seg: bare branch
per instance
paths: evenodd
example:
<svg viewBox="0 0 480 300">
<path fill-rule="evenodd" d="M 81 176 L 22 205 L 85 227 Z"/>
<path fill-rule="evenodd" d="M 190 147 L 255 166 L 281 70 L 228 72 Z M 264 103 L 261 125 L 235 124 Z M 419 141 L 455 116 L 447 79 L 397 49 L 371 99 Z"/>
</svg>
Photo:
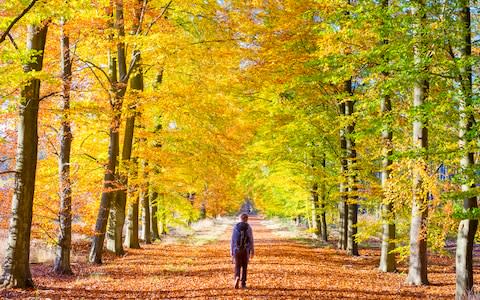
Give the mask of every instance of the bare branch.
<svg viewBox="0 0 480 300">
<path fill-rule="evenodd" d="M 7 35 L 10 41 L 16 50 L 18 51 L 19 49 L 18 45 L 16 43 L 10 33 L 7 34 L 9 35 Z"/>
<path fill-rule="evenodd" d="M 154 19 L 149 25 L 147 31 L 146 29 L 145 35 L 149 35 L 148 34 L 153 26 L 154 25 L 155 25 L 158 20 L 161 19 L 169 8 L 173 0 L 170 0 L 168 4 L 166 5 L 161 14 Z"/>
<path fill-rule="evenodd" d="M 140 16 L 139 24 L 135 33 L 135 35 L 139 35 L 140 34 L 143 22 L 145 13 L 146 12 L 148 0 L 144 0 L 143 3 L 141 11 Z"/>
<path fill-rule="evenodd" d="M 59 91 L 55 91 L 57 92 L 52 92 L 43 96 L 39 98 L 39 101 L 41 101 L 47 98 L 58 95 L 62 92 Z"/>
<path fill-rule="evenodd" d="M 0 44 L 4 41 L 9 34 L 10 31 L 17 22 L 32 8 L 37 1 L 38 0 L 32 0 L 32 2 L 11 22 L 3 34 L 1 35 L 0 40 Z"/>
<path fill-rule="evenodd" d="M 84 60 L 81 58 L 77 56 L 78 60 L 86 64 L 90 69 L 94 68 L 98 70 L 103 74 L 110 84 L 111 86 L 112 84 L 112 83 L 109 75 L 100 67 L 90 61 Z"/>
<path fill-rule="evenodd" d="M 98 163 L 100 163 L 98 159 L 91 155 L 87 153 L 83 153 L 81 154 L 89 158 Z"/>
<path fill-rule="evenodd" d="M 0 163 L 3 163 L 14 159 L 12 158 L 2 158 L 4 159 L 0 159 Z"/>
<path fill-rule="evenodd" d="M 100 70 L 105 77 L 106 77 L 111 87 L 113 86 L 113 84 L 110 79 L 110 78 L 103 69 L 92 63 L 88 61 L 86 61 L 80 58 L 78 58 L 78 60 L 86 64 L 101 86 L 109 96 L 109 101 L 112 106 L 112 98 L 110 93 L 111 89 L 112 88 L 108 89 L 104 84 L 103 81 L 102 81 L 94 70 L 94 68 Z"/>
<path fill-rule="evenodd" d="M 237 39 L 234 38 L 230 39 L 225 39 L 209 40 L 205 40 L 197 42 L 191 43 L 191 45 L 201 44 L 206 43 L 217 43 L 233 41 L 238 41 L 241 39 Z"/>
<path fill-rule="evenodd" d="M 122 83 L 126 83 L 128 80 L 135 66 L 137 60 L 139 56 L 139 53 L 135 53 L 134 51 L 135 54 L 130 63 L 130 64 L 129 68 L 127 72 L 123 78 L 121 78 L 120 82 Z"/>
<path fill-rule="evenodd" d="M 5 171 L 0 171 L 0 175 L 11 174 L 15 174 L 18 172 L 11 170 L 7 170 Z"/>
</svg>

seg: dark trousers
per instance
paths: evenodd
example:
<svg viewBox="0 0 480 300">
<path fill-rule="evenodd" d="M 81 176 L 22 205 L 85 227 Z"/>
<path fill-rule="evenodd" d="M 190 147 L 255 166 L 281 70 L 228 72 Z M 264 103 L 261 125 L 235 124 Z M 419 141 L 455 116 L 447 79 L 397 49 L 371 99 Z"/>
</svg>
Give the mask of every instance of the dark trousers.
<svg viewBox="0 0 480 300">
<path fill-rule="evenodd" d="M 235 277 L 239 277 L 242 283 L 242 285 L 245 285 L 247 278 L 248 254 L 247 256 L 247 250 L 239 250 L 235 255 Z M 240 271 L 242 268 L 242 272 L 241 277 L 240 276 Z"/>
</svg>

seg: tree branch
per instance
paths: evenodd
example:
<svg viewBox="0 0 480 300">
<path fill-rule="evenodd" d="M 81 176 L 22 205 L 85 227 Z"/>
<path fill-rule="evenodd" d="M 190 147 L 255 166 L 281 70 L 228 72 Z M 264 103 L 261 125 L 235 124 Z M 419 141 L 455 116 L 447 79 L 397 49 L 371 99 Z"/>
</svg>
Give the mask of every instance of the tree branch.
<svg viewBox="0 0 480 300">
<path fill-rule="evenodd" d="M 137 52 L 132 59 L 130 63 L 130 64 L 129 68 L 127 72 L 123 78 L 121 78 L 120 82 L 123 83 L 127 83 L 128 80 L 135 66 L 137 60 L 139 56 Z"/>
<path fill-rule="evenodd" d="M 147 7 L 148 0 L 144 0 L 142 6 L 141 10 L 139 23 L 137 29 L 135 33 L 135 35 L 139 35 L 141 31 L 142 26 L 144 19 L 145 14 Z"/>
<path fill-rule="evenodd" d="M 91 69 L 92 69 L 92 67 L 98 70 L 103 74 L 110 84 L 111 86 L 112 84 L 110 77 L 102 68 L 91 62 L 86 60 L 84 60 L 77 56 L 78 60 L 84 63 Z"/>
<path fill-rule="evenodd" d="M 15 174 L 18 172 L 10 170 L 5 170 L 7 171 L 0 171 L 0 175 L 11 174 Z"/>
<path fill-rule="evenodd" d="M 166 5 L 161 14 L 154 19 L 149 25 L 148 28 L 145 33 L 145 36 L 148 35 L 148 34 L 153 26 L 159 19 L 163 17 L 166 12 L 169 8 L 173 0 L 170 0 L 168 4 Z"/>
<path fill-rule="evenodd" d="M 32 8 L 37 1 L 38 0 L 32 0 L 32 2 L 13 20 L 12 21 L 7 28 L 0 38 L 0 44 L 4 41 L 9 34 L 10 31 L 17 22 Z"/>
<path fill-rule="evenodd" d="M 47 98 L 58 95 L 62 92 L 56 91 L 56 92 L 52 92 L 43 96 L 39 98 L 39 101 L 41 101 Z"/>
<path fill-rule="evenodd" d="M 206 43 L 218 43 L 232 41 L 239 41 L 242 39 L 237 39 L 234 38 L 230 39 L 225 39 L 209 40 L 204 40 L 197 42 L 191 43 L 191 45 L 201 44 Z"/>
<path fill-rule="evenodd" d="M 112 106 L 112 98 L 110 93 L 111 89 L 112 88 L 108 89 L 107 88 L 94 70 L 94 68 L 100 70 L 102 74 L 106 77 L 111 87 L 113 86 L 113 84 L 110 79 L 110 78 L 103 69 L 92 63 L 88 61 L 86 61 L 80 58 L 78 58 L 78 60 L 86 64 L 103 89 L 105 90 L 109 97 L 109 101 Z"/>
<path fill-rule="evenodd" d="M 8 35 L 7 35 L 10 41 L 16 50 L 18 51 L 19 49 L 18 45 L 16 44 L 13 38 L 9 32 Z"/>
</svg>

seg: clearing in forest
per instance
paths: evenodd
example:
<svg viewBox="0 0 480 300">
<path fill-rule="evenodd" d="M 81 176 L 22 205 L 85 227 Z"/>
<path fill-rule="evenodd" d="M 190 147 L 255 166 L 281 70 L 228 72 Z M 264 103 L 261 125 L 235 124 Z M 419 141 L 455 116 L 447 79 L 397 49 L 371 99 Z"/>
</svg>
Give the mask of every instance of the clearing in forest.
<svg viewBox="0 0 480 300">
<path fill-rule="evenodd" d="M 6 298 L 99 299 L 134 299 L 238 299 L 367 299 L 451 299 L 454 294 L 455 282 L 454 265 L 452 259 L 430 257 L 429 278 L 432 285 L 423 287 L 413 287 L 405 285 L 405 268 L 400 268 L 400 273 L 386 274 L 377 271 L 379 256 L 378 250 L 369 250 L 361 249 L 361 257 L 348 257 L 343 252 L 330 247 L 317 248 L 277 235 L 278 231 L 269 229 L 261 218 L 251 218 L 249 222 L 253 228 L 255 240 L 255 256 L 250 263 L 246 290 L 234 290 L 233 285 L 233 265 L 229 256 L 229 243 L 232 221 L 222 224 L 216 224 L 223 232 L 218 240 L 204 244 L 191 242 L 186 239 L 147 245 L 138 250 L 128 250 L 126 255 L 120 258 L 107 255 L 102 266 L 93 266 L 81 261 L 73 264 L 75 276 L 59 277 L 50 272 L 51 265 L 36 265 L 32 266 L 33 278 L 37 286 L 36 290 L 2 290 L 0 296 Z"/>
</svg>

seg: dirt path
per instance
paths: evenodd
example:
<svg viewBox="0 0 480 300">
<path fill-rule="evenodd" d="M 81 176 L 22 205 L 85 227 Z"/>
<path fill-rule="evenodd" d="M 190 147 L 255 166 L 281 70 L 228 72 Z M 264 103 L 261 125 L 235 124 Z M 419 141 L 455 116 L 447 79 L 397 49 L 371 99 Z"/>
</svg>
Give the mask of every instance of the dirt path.
<svg viewBox="0 0 480 300">
<path fill-rule="evenodd" d="M 229 257 L 229 248 L 230 228 L 226 231 L 218 242 L 200 246 L 181 244 L 162 244 L 148 245 L 139 250 L 129 250 L 126 256 L 114 259 L 107 257 L 103 266 L 92 266 L 82 263 L 74 265 L 75 276 L 65 277 L 56 277 L 49 272 L 50 267 L 37 265 L 33 267 L 34 280 L 38 287 L 37 291 L 4 290 L 0 292 L 0 296 L 6 298 L 39 298 L 64 299 L 68 298 L 147 299 L 290 299 L 429 299 L 452 299 L 454 287 L 454 271 L 451 264 L 443 265 L 437 262 L 430 270 L 430 280 L 434 285 L 426 287 L 411 287 L 403 285 L 405 274 L 382 274 L 377 271 L 378 253 L 364 250 L 359 258 L 346 257 L 343 253 L 334 249 L 313 248 L 276 236 L 257 219 L 251 219 L 256 243 L 256 255 L 249 267 L 248 290 L 236 290 L 232 288 L 233 278 L 233 266 Z"/>
</svg>

